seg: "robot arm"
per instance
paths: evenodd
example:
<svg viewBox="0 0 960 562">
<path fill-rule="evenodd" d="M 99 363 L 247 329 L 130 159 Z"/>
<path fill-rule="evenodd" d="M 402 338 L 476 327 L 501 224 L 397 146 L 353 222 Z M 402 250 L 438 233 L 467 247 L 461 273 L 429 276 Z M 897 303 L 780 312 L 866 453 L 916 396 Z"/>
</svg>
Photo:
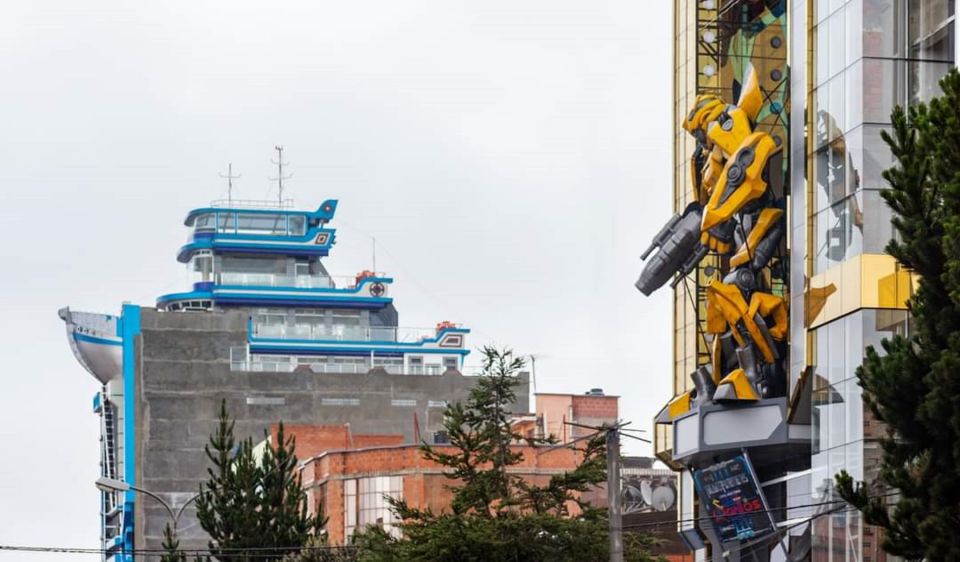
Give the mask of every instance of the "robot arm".
<svg viewBox="0 0 960 562">
<path fill-rule="evenodd" d="M 649 248 L 642 254 L 641 259 L 647 261 L 642 273 L 635 285 L 641 292 L 648 296 L 661 287 L 676 274 L 686 275 L 695 268 L 708 252 L 708 248 L 699 243 L 700 235 L 702 209 L 698 203 L 691 203 L 682 214 L 673 216 L 655 237 Z M 650 256 L 655 249 L 659 250 L 651 258 Z"/>
</svg>

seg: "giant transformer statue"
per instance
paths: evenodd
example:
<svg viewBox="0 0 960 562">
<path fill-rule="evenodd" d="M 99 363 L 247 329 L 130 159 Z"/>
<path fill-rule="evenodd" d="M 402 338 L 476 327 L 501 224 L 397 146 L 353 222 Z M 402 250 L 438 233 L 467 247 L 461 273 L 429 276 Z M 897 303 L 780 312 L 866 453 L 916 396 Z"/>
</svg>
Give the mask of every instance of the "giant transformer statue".
<svg viewBox="0 0 960 562">
<path fill-rule="evenodd" d="M 748 68 L 737 104 L 730 106 L 714 95 L 699 95 L 681 126 L 697 140 L 690 165 L 695 199 L 682 213 L 671 217 L 641 258 L 647 263 L 635 287 L 648 296 L 672 279 L 674 288 L 712 252 L 719 256 L 720 266 L 706 288 L 706 332 L 712 334 L 711 361 L 691 374 L 695 388 L 673 399 L 668 406 L 671 419 L 707 402 L 722 403 L 749 402 L 786 395 L 786 343 L 788 327 L 787 301 L 773 292 L 773 281 L 787 279 L 784 236 L 783 172 L 781 146 L 770 134 L 756 130 L 756 120 L 764 101 L 755 72 Z"/>
</svg>

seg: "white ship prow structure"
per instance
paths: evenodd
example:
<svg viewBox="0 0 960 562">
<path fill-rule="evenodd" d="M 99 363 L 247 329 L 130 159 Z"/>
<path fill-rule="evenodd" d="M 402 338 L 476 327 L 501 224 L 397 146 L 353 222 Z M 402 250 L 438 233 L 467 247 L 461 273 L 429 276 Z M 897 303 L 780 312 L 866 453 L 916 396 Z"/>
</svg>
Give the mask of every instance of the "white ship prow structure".
<svg viewBox="0 0 960 562">
<path fill-rule="evenodd" d="M 122 338 L 119 334 L 118 316 L 104 314 L 72 311 L 67 307 L 58 311 L 60 318 L 64 320 L 71 349 L 80 364 L 104 385 L 111 381 L 120 377 L 122 373 Z"/>
</svg>

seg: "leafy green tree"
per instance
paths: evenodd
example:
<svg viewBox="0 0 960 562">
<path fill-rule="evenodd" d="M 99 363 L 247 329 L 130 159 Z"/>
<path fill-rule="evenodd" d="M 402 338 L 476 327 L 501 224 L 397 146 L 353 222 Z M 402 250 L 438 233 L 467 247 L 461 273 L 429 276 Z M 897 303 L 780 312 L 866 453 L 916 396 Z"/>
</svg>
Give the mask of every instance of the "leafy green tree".
<svg viewBox="0 0 960 562">
<path fill-rule="evenodd" d="M 451 511 L 439 513 L 411 507 L 402 500 L 389 498 L 392 509 L 401 521 L 402 538 L 374 526 L 355 537 L 361 560 L 369 562 L 482 562 L 532 561 L 583 562 L 607 560 L 609 556 L 608 523 L 605 510 L 593 508 L 580 498 L 581 493 L 605 481 L 605 446 L 602 432 L 581 445 L 582 461 L 573 471 L 553 476 L 546 485 L 538 486 L 527 483 L 507 469 L 523 461 L 522 453 L 513 444 L 524 441 L 535 446 L 555 443 L 555 439 L 527 439 L 515 432 L 510 422 L 509 408 L 516 400 L 515 388 L 519 381 L 518 373 L 525 363 L 511 351 L 483 348 L 484 372 L 466 400 L 447 405 L 443 425 L 450 438 L 450 447 L 421 446 L 423 456 L 446 468 L 445 475 L 453 481 Z M 625 558 L 631 561 L 651 560 L 648 550 L 652 539 L 643 535 L 626 535 Z M 579 506 L 579 514 L 571 518 L 570 505 Z"/>
<path fill-rule="evenodd" d="M 864 400 L 873 416 L 887 426 L 876 482 L 856 482 L 844 471 L 836 477 L 840 495 L 864 513 L 865 522 L 885 528 L 883 549 L 911 560 L 960 561 L 960 408 L 960 75 L 954 68 L 940 83 L 944 94 L 928 103 L 893 110 L 891 132 L 882 134 L 898 163 L 883 173 L 891 188 L 881 194 L 894 213 L 893 223 L 898 238 L 887 245 L 887 252 L 920 277 L 917 290 L 910 300 L 910 333 L 882 341 L 883 353 L 868 347 L 863 365 L 857 373 Z"/>
<path fill-rule="evenodd" d="M 256 554 L 258 560 L 280 560 L 284 555 L 297 551 L 313 537 L 320 537 L 326 519 L 320 511 L 314 516 L 308 515 L 306 496 L 296 470 L 295 442 L 292 437 L 285 436 L 283 424 L 279 425 L 276 442 L 267 446 L 259 457 L 255 454 L 253 440 L 249 438 L 237 443 L 234 437 L 234 423 L 228 415 L 224 400 L 221 404 L 218 427 L 204 451 L 213 465 L 208 470 L 209 480 L 201 485 L 197 504 L 197 517 L 202 527 L 210 536 L 209 549 L 212 556 L 223 562 L 246 560 L 243 550 Z"/>
</svg>

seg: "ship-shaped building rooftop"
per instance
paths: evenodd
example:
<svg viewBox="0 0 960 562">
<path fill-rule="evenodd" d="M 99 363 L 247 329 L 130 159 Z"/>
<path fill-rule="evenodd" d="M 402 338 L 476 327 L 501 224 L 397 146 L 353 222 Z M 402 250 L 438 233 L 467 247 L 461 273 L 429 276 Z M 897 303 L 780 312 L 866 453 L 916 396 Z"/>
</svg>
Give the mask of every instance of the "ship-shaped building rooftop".
<svg viewBox="0 0 960 562">
<path fill-rule="evenodd" d="M 410 439 L 440 429 L 441 409 L 449 401 L 464 397 L 474 383 L 459 373 L 466 355 L 467 328 L 444 320 L 429 328 L 400 328 L 391 292 L 392 276 L 367 270 L 347 277 L 331 276 L 324 264 L 337 239 L 332 225 L 339 201 L 326 199 L 316 210 L 295 210 L 289 205 L 232 201 L 191 210 L 184 221 L 190 235 L 175 257 L 188 268 L 193 283 L 182 292 L 162 295 L 151 308 L 124 304 L 120 316 L 61 310 L 70 345 L 79 362 L 103 384 L 93 401 L 101 420 L 101 476 L 166 497 L 170 504 L 186 501 L 206 475 L 202 448 L 213 427 L 217 406 L 224 399 L 236 420 L 238 436 L 260 436 L 273 423 L 347 424 L 368 433 L 405 431 Z M 103 490 L 101 510 L 102 540 L 109 560 L 127 560 L 132 549 L 158 548 L 166 511 L 131 490 Z M 207 539 L 198 525 L 180 525 L 182 544 L 204 548 Z M 525 390 L 520 388 L 518 408 L 527 408 Z M 184 518 L 193 517 L 189 505 Z"/>
</svg>

